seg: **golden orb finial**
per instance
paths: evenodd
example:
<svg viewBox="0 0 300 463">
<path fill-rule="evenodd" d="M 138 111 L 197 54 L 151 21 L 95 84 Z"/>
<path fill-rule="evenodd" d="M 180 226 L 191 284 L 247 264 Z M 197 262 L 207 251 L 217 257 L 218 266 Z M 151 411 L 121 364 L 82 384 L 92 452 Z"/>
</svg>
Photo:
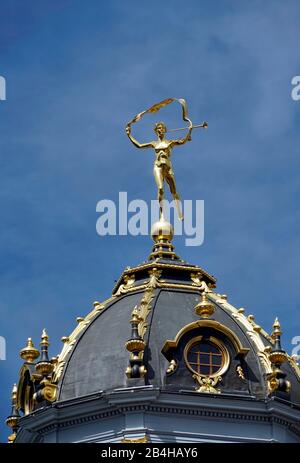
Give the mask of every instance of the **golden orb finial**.
<svg viewBox="0 0 300 463">
<path fill-rule="evenodd" d="M 24 348 L 20 350 L 20 356 L 25 362 L 32 363 L 40 356 L 40 353 L 38 349 L 34 347 L 32 340 L 32 338 L 28 338 L 27 343 L 27 344 Z"/>
<path fill-rule="evenodd" d="M 157 242 L 161 240 L 163 240 L 172 241 L 174 234 L 173 226 L 167 221 L 165 220 L 163 216 L 162 216 L 159 221 L 156 222 L 152 225 L 151 230 L 151 235 L 154 241 Z"/>
<path fill-rule="evenodd" d="M 169 222 L 165 220 L 163 215 L 161 215 L 160 220 L 154 223 L 151 228 L 151 235 L 155 243 L 152 252 L 149 257 L 150 261 L 152 259 L 161 258 L 178 259 L 178 257 L 174 251 L 174 247 L 171 241 L 172 241 L 174 235 L 174 231 L 173 227 Z"/>
</svg>

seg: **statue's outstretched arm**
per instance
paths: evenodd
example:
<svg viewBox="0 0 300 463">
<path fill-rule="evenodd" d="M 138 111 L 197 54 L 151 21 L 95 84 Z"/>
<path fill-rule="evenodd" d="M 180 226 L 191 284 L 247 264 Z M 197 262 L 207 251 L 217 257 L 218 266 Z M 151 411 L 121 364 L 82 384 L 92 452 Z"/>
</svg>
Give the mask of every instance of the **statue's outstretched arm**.
<svg viewBox="0 0 300 463">
<path fill-rule="evenodd" d="M 131 142 L 138 148 L 151 148 L 152 146 L 152 144 L 150 143 L 141 143 L 136 140 L 132 135 L 131 133 L 131 129 L 130 125 L 127 125 L 126 128 L 126 133 Z"/>
<path fill-rule="evenodd" d="M 191 134 L 193 127 L 194 126 L 190 125 L 187 134 L 184 138 L 175 140 L 172 141 L 172 146 L 176 146 L 185 144 L 187 141 L 191 141 Z"/>
</svg>

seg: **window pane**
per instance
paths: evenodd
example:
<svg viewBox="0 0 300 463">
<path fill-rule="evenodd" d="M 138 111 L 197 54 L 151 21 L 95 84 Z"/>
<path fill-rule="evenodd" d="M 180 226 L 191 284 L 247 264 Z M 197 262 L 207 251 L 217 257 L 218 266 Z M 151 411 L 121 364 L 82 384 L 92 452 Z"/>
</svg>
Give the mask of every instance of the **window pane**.
<svg viewBox="0 0 300 463">
<path fill-rule="evenodd" d="M 210 355 L 208 354 L 204 354 L 202 351 L 200 354 L 200 364 L 208 364 L 209 366 L 210 362 Z"/>
<path fill-rule="evenodd" d="M 222 356 L 218 355 L 214 355 L 213 353 L 212 358 L 212 364 L 215 365 L 220 365 L 218 366 L 222 365 Z"/>
<path fill-rule="evenodd" d="M 204 375 L 205 375 L 205 376 L 210 374 L 210 366 L 206 366 L 202 365 L 201 364 L 199 374 Z"/>
<path fill-rule="evenodd" d="M 201 341 L 194 344 L 189 350 L 187 354 L 187 358 L 190 368 L 195 372 L 201 375 L 206 376 L 210 375 L 215 374 L 220 370 L 223 364 L 223 355 L 221 349 L 216 345 L 208 341 Z"/>
</svg>

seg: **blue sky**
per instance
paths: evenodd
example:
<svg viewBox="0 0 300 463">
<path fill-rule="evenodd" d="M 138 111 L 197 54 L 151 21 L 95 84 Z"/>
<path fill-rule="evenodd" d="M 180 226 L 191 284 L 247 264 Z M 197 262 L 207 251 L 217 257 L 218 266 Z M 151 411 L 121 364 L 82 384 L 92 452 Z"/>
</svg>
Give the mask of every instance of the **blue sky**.
<svg viewBox="0 0 300 463">
<path fill-rule="evenodd" d="M 176 252 L 187 261 L 198 264 L 217 277 L 219 292 L 228 294 L 229 301 L 255 315 L 256 321 L 269 331 L 276 314 L 282 320 L 285 347 L 290 352 L 292 336 L 300 336 L 299 234 L 299 139 L 300 103 L 291 99 L 291 78 L 300 74 L 299 35 L 300 6 L 298 1 L 201 1 L 98 1 L 60 0 L 27 1 L 7 0 L 1 2 L 0 27 L 0 73 L 7 81 L 7 101 L 0 101 L 1 222 L 0 235 L 0 335 L 7 339 L 7 361 L 0 361 L 0 440 L 5 440 L 9 431 L 2 422 L 9 412 L 9 394 L 21 363 L 18 353 L 30 335 L 38 345 L 41 330 L 46 326 L 52 342 L 50 355 L 56 355 L 61 349 L 60 337 L 73 331 L 76 317 L 88 313 L 94 301 L 108 297 L 123 268 L 145 260 L 152 245 L 148 237 L 99 237 L 96 233 L 96 203 L 103 198 L 117 200 L 119 191 L 127 191 L 129 199 L 142 198 L 149 201 L 156 196 L 152 173 L 153 153 L 136 151 L 123 132 L 126 122 L 138 112 L 166 97 L 184 97 L 188 101 L 190 117 L 196 122 L 209 121 L 209 130 L 195 133 L 192 142 L 174 152 L 174 165 L 178 186 L 183 198 L 205 200 L 205 241 L 201 247 L 184 247 L 184 237 L 175 238 Z M 135 133 L 146 138 L 151 126 L 140 124 Z"/>
</svg>

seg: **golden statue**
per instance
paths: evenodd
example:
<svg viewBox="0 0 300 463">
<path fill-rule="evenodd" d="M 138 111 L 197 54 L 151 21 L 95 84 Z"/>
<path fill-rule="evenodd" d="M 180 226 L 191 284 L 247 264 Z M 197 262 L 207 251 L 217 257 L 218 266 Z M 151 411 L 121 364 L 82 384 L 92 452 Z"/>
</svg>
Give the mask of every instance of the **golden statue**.
<svg viewBox="0 0 300 463">
<path fill-rule="evenodd" d="M 155 159 L 153 172 L 158 191 L 158 199 L 160 207 L 160 217 L 163 218 L 163 202 L 165 194 L 164 187 L 164 183 L 167 182 L 171 193 L 175 201 L 177 207 L 179 219 L 183 221 L 183 217 L 180 205 L 180 197 L 178 193 L 171 161 L 171 156 L 173 147 L 182 145 L 191 140 L 191 133 L 193 128 L 200 127 L 206 128 L 208 123 L 204 122 L 202 125 L 193 126 L 192 122 L 187 116 L 186 102 L 182 99 L 170 98 L 154 105 L 150 108 L 134 117 L 126 126 L 126 133 L 133 144 L 138 148 L 144 149 L 153 148 L 155 152 L 156 159 Z M 183 138 L 172 140 L 165 139 L 167 128 L 164 122 L 157 122 L 154 129 L 158 139 L 147 143 L 140 143 L 132 136 L 131 129 L 132 123 L 137 122 L 144 114 L 157 112 L 160 109 L 173 101 L 177 101 L 181 104 L 183 112 L 183 119 L 189 123 L 188 127 L 184 128 L 170 130 L 173 131 L 188 129 L 187 135 Z"/>
</svg>

